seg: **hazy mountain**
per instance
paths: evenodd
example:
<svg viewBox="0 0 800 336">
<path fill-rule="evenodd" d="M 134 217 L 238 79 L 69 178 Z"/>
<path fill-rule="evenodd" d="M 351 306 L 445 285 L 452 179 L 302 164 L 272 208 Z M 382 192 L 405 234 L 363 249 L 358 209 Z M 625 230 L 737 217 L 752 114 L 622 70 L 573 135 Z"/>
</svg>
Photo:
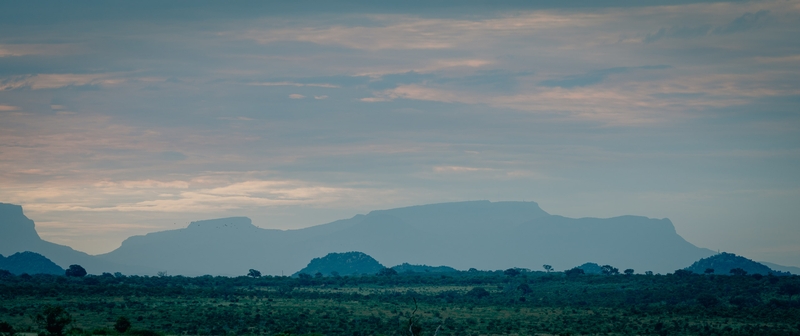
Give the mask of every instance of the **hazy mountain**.
<svg viewBox="0 0 800 336">
<path fill-rule="evenodd" d="M 308 260 L 334 252 L 362 251 L 389 265 L 402 263 L 452 266 L 457 269 L 504 269 L 512 267 L 523 267 L 537 270 L 547 263 L 559 271 L 590 261 L 611 265 L 620 269 L 632 268 L 639 272 L 649 270 L 662 273 L 671 272 L 697 260 L 715 254 L 710 250 L 696 247 L 679 236 L 669 220 L 630 216 L 606 219 L 588 218 L 574 219 L 550 215 L 533 202 L 501 202 L 473 201 L 427 205 L 375 211 L 348 219 L 298 230 L 274 230 L 257 228 L 248 218 L 238 217 L 193 222 L 187 228 L 153 233 L 129 238 L 118 249 L 98 257 L 117 263 L 144 266 L 171 274 L 198 275 L 206 274 L 243 275 L 251 268 L 270 274 L 291 274 L 304 267 Z"/>
<path fill-rule="evenodd" d="M 767 262 L 762 261 L 758 262 L 768 267 L 773 270 L 782 272 L 786 272 L 790 273 L 794 275 L 800 275 L 800 268 L 798 267 L 785 266 Z"/>
<path fill-rule="evenodd" d="M 374 275 L 384 268 L 378 261 L 366 254 L 361 252 L 347 252 L 345 253 L 330 253 L 323 257 L 312 259 L 307 266 L 294 274 L 293 276 L 303 273 L 310 275 L 315 275 L 320 272 L 323 276 L 329 276 L 337 274 L 341 276 L 352 275 L 360 275 L 365 274 Z"/>
<path fill-rule="evenodd" d="M 403 263 L 403 264 L 392 267 L 397 273 L 446 273 L 457 272 L 458 270 L 448 266 L 439 266 L 417 265 L 412 265 L 407 263 Z"/>
<path fill-rule="evenodd" d="M 31 251 L 44 256 L 62 268 L 66 268 L 73 264 L 78 264 L 82 266 L 91 274 L 99 274 L 103 272 L 139 273 L 149 271 L 140 267 L 131 267 L 120 265 L 107 260 L 102 260 L 82 252 L 74 250 L 70 247 L 56 244 L 42 240 L 36 231 L 34 222 L 25 216 L 21 206 L 12 204 L 0 203 L 0 254 L 7 255 L 19 252 Z"/>
<path fill-rule="evenodd" d="M 16 275 L 25 273 L 30 274 L 49 274 L 64 275 L 66 271 L 47 258 L 37 253 L 31 252 L 18 252 L 6 258 L 0 255 L 0 270 L 6 270 Z"/>
<path fill-rule="evenodd" d="M 771 269 L 767 266 L 744 257 L 735 255 L 735 254 L 723 252 L 709 257 L 698 260 L 689 267 L 685 269 L 694 272 L 692 273 L 704 274 L 706 269 L 713 269 L 715 274 L 730 275 L 730 270 L 736 268 L 740 268 L 747 272 L 747 274 L 757 274 L 766 275 L 770 273 L 778 273 Z"/>
</svg>

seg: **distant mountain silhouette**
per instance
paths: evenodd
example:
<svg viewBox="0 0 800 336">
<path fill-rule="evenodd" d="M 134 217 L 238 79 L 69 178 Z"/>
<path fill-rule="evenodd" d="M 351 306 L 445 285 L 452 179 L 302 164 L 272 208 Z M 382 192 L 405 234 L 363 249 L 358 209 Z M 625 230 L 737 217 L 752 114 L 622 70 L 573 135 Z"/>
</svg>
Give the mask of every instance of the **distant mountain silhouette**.
<svg viewBox="0 0 800 336">
<path fill-rule="evenodd" d="M 448 266 L 439 266 L 417 265 L 412 265 L 407 263 L 403 263 L 403 264 L 391 267 L 398 273 L 446 273 L 457 272 L 458 270 Z"/>
<path fill-rule="evenodd" d="M 37 253 L 31 252 L 18 252 L 6 258 L 0 255 L 0 270 L 7 270 L 13 274 L 18 275 L 25 273 L 30 274 L 47 274 L 64 275 L 66 271 L 45 257 Z"/>
<path fill-rule="evenodd" d="M 91 274 L 99 274 L 103 272 L 111 272 L 138 273 L 150 271 L 139 267 L 131 267 L 117 264 L 111 261 L 99 259 L 95 257 L 66 246 L 56 244 L 42 240 L 36 231 L 34 222 L 25 216 L 21 206 L 4 203 L 0 203 L 0 254 L 5 255 L 28 251 L 35 252 L 44 256 L 62 268 L 66 268 L 72 264 L 78 264 L 82 266 Z"/>
<path fill-rule="evenodd" d="M 758 262 L 768 267 L 771 269 L 777 271 L 790 273 L 794 275 L 800 275 L 800 268 L 798 267 L 785 266 L 767 262 L 762 261 Z"/>
<path fill-rule="evenodd" d="M 368 255 L 363 252 L 355 252 L 337 253 L 330 253 L 323 257 L 312 259 L 307 266 L 294 274 L 293 277 L 303 273 L 313 276 L 320 272 L 323 276 L 329 276 L 337 274 L 341 276 L 360 275 L 364 274 L 373 275 L 385 267 Z"/>
<path fill-rule="evenodd" d="M 632 268 L 639 272 L 648 270 L 664 273 L 673 271 L 699 259 L 715 254 L 710 250 L 696 247 L 679 236 L 669 220 L 630 216 L 606 219 L 588 218 L 574 219 L 550 215 L 533 202 L 505 202 L 472 201 L 417 206 L 377 211 L 330 223 L 297 230 L 258 229 L 248 218 L 238 217 L 193 222 L 187 228 L 152 233 L 127 239 L 120 248 L 98 257 L 118 263 L 147 267 L 172 274 L 197 275 L 209 274 L 242 275 L 252 268 L 268 274 L 293 273 L 304 267 L 308 260 L 332 252 L 362 251 L 388 265 L 409 264 L 448 265 L 457 269 L 504 269 L 514 267 L 538 269 L 546 263 L 561 271 L 592 260 L 623 269 Z"/>
<path fill-rule="evenodd" d="M 730 270 L 735 268 L 739 268 L 747 272 L 747 274 L 756 274 L 767 275 L 770 273 L 781 273 L 771 269 L 765 265 L 735 254 L 723 252 L 697 261 L 685 269 L 694 272 L 692 273 L 704 274 L 707 269 L 714 269 L 714 274 L 727 275 L 731 275 Z"/>
<path fill-rule="evenodd" d="M 93 256 L 42 240 L 37 234 L 32 221 L 25 217 L 20 206 L 0 203 L 0 253 L 6 255 L 30 250 L 43 255 L 63 268 L 79 263 L 91 274 L 117 271 L 127 274 L 155 274 L 160 271 L 175 275 L 245 275 L 249 269 L 257 269 L 266 274 L 291 274 L 303 268 L 309 260 L 333 252 L 362 251 L 388 265 L 444 265 L 463 270 L 471 268 L 494 270 L 515 267 L 538 269 L 544 264 L 552 265 L 556 270 L 564 270 L 591 261 L 621 269 L 633 268 L 638 274 L 649 270 L 658 273 L 672 272 L 702 258 L 714 255 L 714 251 L 696 247 L 679 236 L 668 219 L 653 219 L 635 216 L 624 216 L 606 219 L 590 218 L 573 219 L 546 213 L 535 202 L 505 202 L 472 201 L 426 205 L 376 211 L 325 224 L 297 230 L 260 229 L 244 216 L 192 222 L 187 228 L 151 233 L 126 239 L 118 249 L 102 255 Z"/>
</svg>

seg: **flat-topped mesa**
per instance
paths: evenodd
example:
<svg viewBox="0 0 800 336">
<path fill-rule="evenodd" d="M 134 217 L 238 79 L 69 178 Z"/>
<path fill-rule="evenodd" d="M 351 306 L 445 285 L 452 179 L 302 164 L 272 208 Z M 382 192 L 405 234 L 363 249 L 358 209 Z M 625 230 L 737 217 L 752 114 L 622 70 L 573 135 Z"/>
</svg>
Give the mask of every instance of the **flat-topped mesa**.
<svg viewBox="0 0 800 336">
<path fill-rule="evenodd" d="M 373 211 L 367 214 L 307 228 L 292 230 L 263 229 L 255 226 L 248 217 L 234 217 L 195 221 L 180 229 L 155 232 L 127 238 L 115 251 L 93 257 L 35 238 L 35 242 L 18 244 L 15 235 L 0 235 L 0 253 L 7 255 L 26 250 L 41 253 L 63 268 L 76 263 L 93 272 L 153 273 L 160 271 L 185 275 L 243 275 L 249 269 L 256 269 L 266 274 L 287 274 L 302 268 L 312 259 L 335 251 L 361 251 L 389 265 L 408 263 L 412 265 L 447 265 L 456 269 L 503 269 L 514 267 L 537 269 L 544 263 L 560 271 L 591 261 L 620 268 L 664 273 L 685 267 L 698 259 L 714 255 L 713 251 L 696 247 L 679 236 L 669 219 L 654 219 L 636 216 L 623 216 L 612 218 L 570 218 L 548 214 L 533 202 L 504 202 L 471 201 L 451 203 L 443 203 Z M 35 234 L 33 223 L 22 215 L 20 207 L 11 205 L 4 208 L 17 224 L 9 225 L 8 220 L 0 219 L 0 227 L 26 228 Z"/>
<path fill-rule="evenodd" d="M 0 203 L 0 245 L 5 241 L 1 238 L 13 239 L 16 241 L 37 241 L 41 239 L 36 231 L 34 222 L 24 215 L 22 207 L 18 205 L 4 203 Z"/>
<path fill-rule="evenodd" d="M 257 229 L 257 227 L 253 225 L 251 219 L 247 217 L 230 217 L 224 218 L 196 221 L 190 223 L 187 229 L 192 230 L 201 230 L 224 229 Z"/>
</svg>

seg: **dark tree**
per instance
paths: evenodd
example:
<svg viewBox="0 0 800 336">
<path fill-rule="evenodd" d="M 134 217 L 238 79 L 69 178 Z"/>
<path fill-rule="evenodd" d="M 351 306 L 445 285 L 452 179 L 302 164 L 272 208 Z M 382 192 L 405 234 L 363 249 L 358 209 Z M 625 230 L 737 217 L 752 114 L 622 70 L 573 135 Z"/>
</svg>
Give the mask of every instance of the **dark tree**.
<svg viewBox="0 0 800 336">
<path fill-rule="evenodd" d="M 83 277 L 88 274 L 87 273 L 85 269 L 82 266 L 78 265 L 70 265 L 68 269 L 65 271 L 65 275 L 69 277 Z"/>
<path fill-rule="evenodd" d="M 629 275 L 635 274 L 633 273 L 636 272 L 632 269 L 626 269 L 625 271 L 624 269 L 624 274 Z"/>
<path fill-rule="evenodd" d="M 800 294 L 800 284 L 794 283 L 786 283 L 781 286 L 779 290 L 780 295 L 781 294 L 788 295 L 791 300 L 791 297 L 795 295 Z"/>
<path fill-rule="evenodd" d="M 466 293 L 467 297 L 468 296 L 479 298 L 482 298 L 490 295 L 490 293 L 485 289 L 481 287 L 475 287 Z"/>
<path fill-rule="evenodd" d="M 398 274 L 396 270 L 392 269 L 393 268 L 384 267 L 384 268 L 380 270 L 377 274 L 379 276 L 387 276 L 387 277 L 396 275 Z"/>
<path fill-rule="evenodd" d="M 544 266 L 543 264 L 543 269 L 544 267 L 545 271 L 549 273 L 553 271 L 553 267 L 550 265 L 545 264 Z"/>
<path fill-rule="evenodd" d="M 581 275 L 585 274 L 585 271 L 583 269 L 575 267 L 569 270 L 564 271 L 565 275 L 569 277 L 572 277 Z"/>
<path fill-rule="evenodd" d="M 322 278 L 323 276 L 324 275 L 320 272 L 318 272 L 314 274 L 314 277 L 318 279 Z"/>
<path fill-rule="evenodd" d="M 9 323 L 5 322 L 0 322 L 0 335 L 8 336 L 12 336 L 15 335 L 16 331 L 14 329 Z"/>
<path fill-rule="evenodd" d="M 716 271 L 712 268 L 705 268 L 707 269 L 703 272 L 706 274 L 712 274 Z"/>
<path fill-rule="evenodd" d="M 651 271 L 647 271 L 646 270 L 645 275 L 652 276 L 653 274 L 653 272 Z"/>
<path fill-rule="evenodd" d="M 36 322 L 47 331 L 50 335 L 62 336 L 65 327 L 71 323 L 72 319 L 69 313 L 61 306 L 53 306 L 47 305 L 42 312 L 35 317 Z"/>
<path fill-rule="evenodd" d="M 517 269 L 515 268 L 508 268 L 510 269 L 506 269 L 503 273 L 508 276 L 513 277 L 517 276 L 518 275 L 522 273 Z"/>
<path fill-rule="evenodd" d="M 247 275 L 248 276 L 254 278 L 258 278 L 262 276 L 261 272 L 257 270 L 253 269 L 250 269 Z"/>
<path fill-rule="evenodd" d="M 516 288 L 523 292 L 523 295 L 530 293 L 532 291 L 530 287 L 527 283 L 522 283 Z"/>
<path fill-rule="evenodd" d="M 697 297 L 698 304 L 699 303 L 706 308 L 709 308 L 718 304 L 720 300 L 716 297 L 710 294 L 702 294 Z"/>
<path fill-rule="evenodd" d="M 609 265 L 603 265 L 602 267 L 601 265 L 602 271 L 602 273 L 606 275 L 615 275 L 619 274 L 619 272 L 618 268 L 613 267 Z"/>
<path fill-rule="evenodd" d="M 737 276 L 743 276 L 747 274 L 747 271 L 746 271 L 741 268 L 734 268 L 729 271 L 730 273 L 731 274 Z"/>
<path fill-rule="evenodd" d="M 312 277 L 311 275 L 304 273 L 300 273 L 299 275 L 298 273 L 298 278 L 303 279 L 311 279 Z"/>
<path fill-rule="evenodd" d="M 122 316 L 117 319 L 117 320 L 114 326 L 114 329 L 120 333 L 124 333 L 130 329 L 132 325 L 131 324 L 131 323 L 126 317 Z"/>
</svg>

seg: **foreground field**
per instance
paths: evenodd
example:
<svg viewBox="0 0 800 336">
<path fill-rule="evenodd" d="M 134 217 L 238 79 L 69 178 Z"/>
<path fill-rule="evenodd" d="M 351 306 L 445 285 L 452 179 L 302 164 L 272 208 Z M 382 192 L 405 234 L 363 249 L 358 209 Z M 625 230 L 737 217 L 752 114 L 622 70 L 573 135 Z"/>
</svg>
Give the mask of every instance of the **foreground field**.
<svg viewBox="0 0 800 336">
<path fill-rule="evenodd" d="M 71 318 L 63 333 L 104 335 L 121 334 L 113 327 L 122 316 L 133 326 L 124 333 L 136 335 L 168 334 L 209 335 L 239 334 L 294 335 L 410 335 L 409 330 L 424 335 L 454 335 L 800 335 L 800 303 L 797 292 L 799 277 L 676 275 L 583 275 L 568 277 L 560 273 L 524 272 L 510 276 L 501 272 L 462 272 L 444 275 L 420 273 L 385 276 L 307 278 L 267 277 L 258 278 L 186 277 L 91 276 L 80 278 L 53 276 L 0 276 L 0 320 L 20 332 L 46 333 L 46 321 L 36 319 L 51 307 L 61 307 Z"/>
</svg>

